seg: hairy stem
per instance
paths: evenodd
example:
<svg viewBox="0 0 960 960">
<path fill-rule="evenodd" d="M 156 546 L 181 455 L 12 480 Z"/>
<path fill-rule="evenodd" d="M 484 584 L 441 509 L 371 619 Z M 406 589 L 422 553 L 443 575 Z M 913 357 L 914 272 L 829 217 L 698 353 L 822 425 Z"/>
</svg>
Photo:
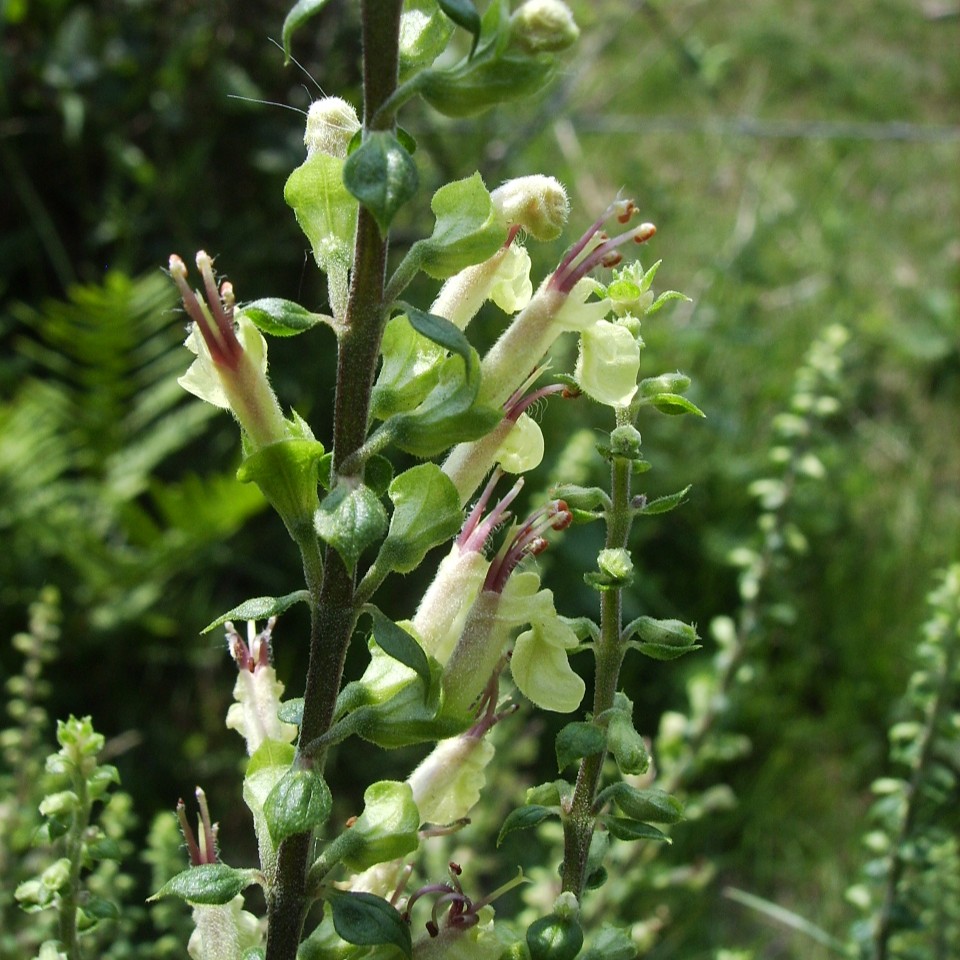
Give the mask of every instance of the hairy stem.
<svg viewBox="0 0 960 960">
<path fill-rule="evenodd" d="M 350 293 L 339 349 L 335 405 L 333 458 L 335 473 L 362 445 L 366 436 L 370 396 L 379 352 L 384 313 L 383 294 L 388 242 L 367 210 L 360 207 Z M 311 599 L 311 643 L 299 745 L 303 747 L 329 730 L 340 688 L 345 657 L 357 616 L 353 577 L 334 550 L 328 548 L 322 566 L 315 545 L 300 543 Z M 266 960 L 295 960 L 308 900 L 306 894 L 306 878 L 311 846 L 310 834 L 302 834 L 285 839 L 278 852 L 277 880 L 269 900 Z M 393 117 L 378 111 L 395 89 L 397 80 L 399 18 L 403 0 L 364 0 L 362 8 L 364 79 L 364 116 L 376 118 L 375 130 L 392 127 Z M 306 758 L 298 748 L 297 762 L 322 772 L 326 751 Z"/>
<path fill-rule="evenodd" d="M 599 787 L 605 753 L 599 753 L 584 758 L 581 762 L 570 812 L 564 820 L 564 858 L 562 874 L 562 889 L 580 898 L 587 878 L 588 857 L 596 819 L 593 806 Z M 601 613 L 600 636 L 595 646 L 596 666 L 593 709 L 594 716 L 599 716 L 613 706 L 623 656 L 622 629 L 622 589 L 614 588 L 601 593 Z M 631 524 L 630 493 L 630 462 L 619 458 L 613 460 L 611 471 L 611 507 L 607 513 L 606 549 L 626 548 Z"/>
</svg>

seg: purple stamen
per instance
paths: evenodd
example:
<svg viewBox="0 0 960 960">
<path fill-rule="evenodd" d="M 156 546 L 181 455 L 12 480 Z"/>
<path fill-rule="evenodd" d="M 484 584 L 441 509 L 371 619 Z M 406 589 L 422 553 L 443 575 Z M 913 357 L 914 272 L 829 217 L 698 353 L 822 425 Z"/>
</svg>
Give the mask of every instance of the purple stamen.
<svg viewBox="0 0 960 960">
<path fill-rule="evenodd" d="M 206 304 L 202 304 L 187 282 L 187 270 L 182 258 L 172 254 L 169 260 L 169 271 L 180 292 L 184 307 L 193 322 L 197 325 L 214 361 L 218 365 L 235 369 L 244 351 L 236 335 L 233 322 L 233 307 L 235 300 L 232 285 L 225 282 L 221 291 L 217 290 L 211 259 L 204 251 L 199 251 L 196 258 L 204 285 Z"/>
<path fill-rule="evenodd" d="M 561 530 L 569 526 L 573 518 L 566 503 L 561 500 L 555 500 L 534 512 L 505 544 L 491 563 L 484 582 L 483 590 L 498 593 L 502 592 L 510 575 L 524 557 L 537 555 L 547 548 L 549 542 L 541 535 L 549 529 Z"/>
<path fill-rule="evenodd" d="M 502 470 L 497 468 L 470 514 L 457 540 L 457 544 L 462 551 L 479 552 L 484 546 L 495 528 L 505 521 L 509 516 L 507 509 L 519 493 L 523 486 L 523 478 L 520 478 L 482 521 L 480 519 L 496 485 L 502 475 Z"/>
<path fill-rule="evenodd" d="M 617 247 L 631 240 L 640 244 L 650 239 L 656 231 L 654 225 L 646 222 L 636 229 L 611 237 L 601 231 L 603 224 L 613 215 L 620 224 L 626 224 L 638 210 L 632 200 L 619 200 L 611 204 L 566 253 L 550 280 L 548 285 L 562 293 L 569 293 L 573 286 L 589 272 L 598 266 L 614 266 L 620 262 L 621 256 L 615 252 Z"/>
<path fill-rule="evenodd" d="M 508 401 L 505 419 L 516 422 L 523 413 L 543 398 L 558 393 L 563 393 L 567 388 L 562 384 L 549 384 L 532 393 L 515 400 Z"/>
</svg>

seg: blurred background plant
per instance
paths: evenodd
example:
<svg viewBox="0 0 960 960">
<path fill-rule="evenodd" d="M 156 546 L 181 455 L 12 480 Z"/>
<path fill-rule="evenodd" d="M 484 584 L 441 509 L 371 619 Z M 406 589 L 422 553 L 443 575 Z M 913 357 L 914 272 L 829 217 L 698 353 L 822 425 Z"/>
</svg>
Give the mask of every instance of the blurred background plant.
<svg viewBox="0 0 960 960">
<path fill-rule="evenodd" d="M 776 413 L 791 408 L 803 355 L 838 322 L 848 330 L 837 412 L 819 428 L 824 479 L 808 478 L 790 491 L 807 550 L 764 582 L 762 636 L 729 679 L 751 674 L 709 728 L 751 741 L 750 753 L 726 759 L 718 774 L 740 802 L 675 832 L 674 860 L 781 905 L 840 936 L 851 916 L 842 894 L 861 859 L 856 827 L 870 805 L 869 785 L 885 767 L 886 731 L 910 672 L 913 641 L 932 571 L 956 559 L 960 533 L 960 323 L 957 288 L 960 277 L 960 69 L 956 5 L 806 1 L 785 14 L 781 3 L 572 2 L 585 38 L 569 71 L 536 109 L 495 111 L 467 125 L 410 110 L 423 178 L 421 211 L 439 182 L 480 169 L 487 183 L 540 170 L 562 177 L 571 189 L 575 222 L 587 223 L 624 184 L 660 229 L 652 255 L 668 254 L 657 283 L 695 296 L 643 332 L 659 365 L 690 369 L 707 422 L 680 435 L 667 417 L 646 437 L 652 497 L 694 482 L 686 507 L 638 531 L 646 564 L 634 611 L 717 624 L 698 665 L 625 677 L 641 728 L 653 729 L 690 689 L 695 723 L 707 657 L 734 659 L 750 632 L 717 618 L 750 607 L 742 592 L 752 566 L 730 567 L 731 551 L 755 541 L 750 563 L 765 555 L 755 504 L 777 491 L 752 486 L 783 439 Z M 274 295 L 320 304 L 297 225 L 282 201 L 282 184 L 302 157 L 300 117 L 243 97 L 304 109 L 316 90 L 272 45 L 289 4 L 275 0 L 246 4 L 6 0 L 0 7 L 0 342 L 0 636 L 22 634 L 26 609 L 48 584 L 60 588 L 64 638 L 47 665 L 46 716 L 86 715 L 123 750 L 114 758 L 139 817 L 130 834 L 142 848 L 147 824 L 202 779 L 227 834 L 245 835 L 230 798 L 239 759 L 222 721 L 233 683 L 222 650 L 196 638 L 210 616 L 254 592 L 283 594 L 296 576 L 295 561 L 254 490 L 211 468 L 233 449 L 232 425 L 181 398 L 174 379 L 187 364 L 170 288 L 157 268 L 171 252 L 216 243 L 242 299 Z M 686 907 L 650 955 L 710 956 L 721 946 L 753 948 L 759 956 L 816 958 L 819 947 L 732 904 Z M 312 76 L 347 90 L 360 74 L 354 6 L 339 2 L 293 51 Z M 572 403 L 542 413 L 548 449 L 561 449 L 569 479 L 584 483 L 592 427 Z M 324 399 L 302 391 L 322 358 L 300 356 L 296 345 L 277 343 L 273 370 L 281 400 L 323 427 Z M 558 591 L 588 610 L 591 598 L 563 544 L 543 558 Z M 278 671 L 291 677 L 302 669 L 301 624 L 292 613 L 278 626 Z M 3 757 L 3 777 L 53 749 L 51 725 L 42 742 Z M 356 756 L 345 750 L 330 773 L 362 790 Z M 10 680 L 23 675 L 21 653 L 3 648 L 0 669 Z M 635 918 L 655 914 L 659 896 L 645 893 Z M 419 591 L 403 584 L 394 613 Z M 559 252 L 543 245 L 544 268 Z M 531 768 L 531 784 L 551 774 Z"/>
</svg>

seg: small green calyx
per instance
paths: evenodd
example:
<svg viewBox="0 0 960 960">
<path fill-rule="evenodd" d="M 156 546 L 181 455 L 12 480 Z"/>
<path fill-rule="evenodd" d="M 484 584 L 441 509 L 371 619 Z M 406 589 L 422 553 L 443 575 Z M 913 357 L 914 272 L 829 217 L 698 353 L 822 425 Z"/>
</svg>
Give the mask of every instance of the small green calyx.
<svg viewBox="0 0 960 960">
<path fill-rule="evenodd" d="M 493 256 L 507 239 L 507 231 L 478 172 L 470 177 L 444 185 L 436 191 L 431 201 L 431 208 L 437 220 L 431 236 L 415 243 L 409 255 L 418 261 L 420 268 L 431 277 L 445 280 L 467 267 L 483 262 Z"/>
<path fill-rule="evenodd" d="M 309 769 L 290 768 L 270 791 L 263 804 L 263 810 L 272 840 L 276 844 L 290 836 L 311 831 L 323 825 L 328 818 L 332 807 L 332 797 L 328 786 L 320 775 Z"/>
<path fill-rule="evenodd" d="M 526 940 L 531 960 L 574 960 L 582 949 L 584 938 L 578 919 L 579 905 L 572 893 L 562 893 L 555 902 L 553 913 L 534 922 L 527 930 Z"/>
<path fill-rule="evenodd" d="M 616 428 L 611 432 L 609 442 L 609 456 L 631 460 L 641 459 L 641 435 L 637 429 L 628 423 Z"/>
<path fill-rule="evenodd" d="M 622 548 L 601 550 L 598 556 L 598 571 L 585 574 L 584 579 L 587 584 L 599 590 L 604 590 L 624 587 L 633 581 L 633 563 L 628 551 Z"/>
<path fill-rule="evenodd" d="M 625 710 L 612 710 L 607 721 L 607 746 L 613 756 L 622 775 L 640 775 L 646 773 L 650 764 L 650 757 L 643 739 L 635 728 L 630 713 Z"/>
</svg>

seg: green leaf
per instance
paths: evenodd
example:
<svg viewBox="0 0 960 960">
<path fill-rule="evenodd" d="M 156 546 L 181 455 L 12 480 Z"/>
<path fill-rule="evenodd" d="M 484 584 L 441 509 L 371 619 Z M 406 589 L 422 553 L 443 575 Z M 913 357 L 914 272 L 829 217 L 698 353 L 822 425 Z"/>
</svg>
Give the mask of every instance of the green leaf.
<svg viewBox="0 0 960 960">
<path fill-rule="evenodd" d="M 558 766 L 558 770 L 562 770 L 575 761 L 583 757 L 598 754 L 606 748 L 606 735 L 603 729 L 594 724 L 586 722 L 572 722 L 564 726 L 556 736 L 555 746 Z"/>
<path fill-rule="evenodd" d="M 462 358 L 468 382 L 473 372 L 471 368 L 471 345 L 462 331 L 448 319 L 422 311 L 402 302 L 397 305 L 402 308 L 414 330 L 434 343 Z"/>
<path fill-rule="evenodd" d="M 323 825 L 328 818 L 332 807 L 332 797 L 328 786 L 320 775 L 310 769 L 290 769 L 272 789 L 264 801 L 263 810 L 274 843 L 278 844 L 287 837 L 311 831 Z"/>
<path fill-rule="evenodd" d="M 655 840 L 670 843 L 670 838 L 661 831 L 651 825 L 628 819 L 605 815 L 599 819 L 612 836 L 622 841 Z"/>
<path fill-rule="evenodd" d="M 385 508 L 373 491 L 365 485 L 351 480 L 341 480 L 333 490 L 322 502 L 315 515 L 314 524 L 318 536 L 333 547 L 339 554 L 349 570 L 353 571 L 362 552 L 383 535 L 387 528 L 387 516 Z"/>
<path fill-rule="evenodd" d="M 634 960 L 637 956 L 637 949 L 628 932 L 610 924 L 604 924 L 596 935 L 592 937 L 588 950 L 580 956 L 579 960 Z"/>
<path fill-rule="evenodd" d="M 347 942 L 358 946 L 379 945 L 393 945 L 400 949 L 406 957 L 412 958 L 412 942 L 409 924 L 404 922 L 398 911 L 385 900 L 368 893 L 331 892 L 329 896 L 334 928 L 339 936 Z"/>
<path fill-rule="evenodd" d="M 378 646 L 391 657 L 413 670 L 423 680 L 425 687 L 429 687 L 431 676 L 429 661 L 423 649 L 414 637 L 393 621 L 387 617 L 375 606 L 368 604 L 363 609 L 373 620 L 373 637 Z"/>
<path fill-rule="evenodd" d="M 687 487 L 673 494 L 660 497 L 646 503 L 641 507 L 637 508 L 635 512 L 638 515 L 649 516 L 661 514 L 671 511 L 684 502 L 691 487 L 689 484 Z"/>
<path fill-rule="evenodd" d="M 237 869 L 221 863 L 196 865 L 176 875 L 163 885 L 159 891 L 148 899 L 152 901 L 169 896 L 177 896 L 191 904 L 210 905 L 222 905 L 228 903 L 245 888 L 258 881 L 257 871 L 250 869 Z"/>
<path fill-rule="evenodd" d="M 656 408 L 660 412 L 671 415 L 692 414 L 703 418 L 707 415 L 690 400 L 680 394 L 668 393 L 659 393 L 650 398 L 648 403 Z"/>
<path fill-rule="evenodd" d="M 481 19 L 479 14 L 471 0 L 438 0 L 439 7 L 452 21 L 472 34 L 473 40 L 471 51 L 472 56 L 480 37 L 481 27 Z"/>
<path fill-rule="evenodd" d="M 683 808 L 680 801 L 663 791 L 654 789 L 638 789 L 624 782 L 620 782 L 611 785 L 599 793 L 595 802 L 597 810 L 608 801 L 614 802 L 626 816 L 634 820 L 649 821 L 672 824 L 683 820 Z"/>
<path fill-rule="evenodd" d="M 497 846 L 499 847 L 505 838 L 510 834 L 517 831 L 531 828 L 551 816 L 559 816 L 559 811 L 555 808 L 537 805 L 529 805 L 513 810 L 504 821 L 497 838 Z"/>
<path fill-rule="evenodd" d="M 292 724 L 298 727 L 302 725 L 302 721 L 304 706 L 304 698 L 300 697 L 291 699 L 282 703 L 278 711 L 278 718 L 283 722 Z"/>
<path fill-rule="evenodd" d="M 311 312 L 297 303 L 279 298 L 263 298 L 244 305 L 239 312 L 250 319 L 260 330 L 271 335 L 285 337 L 293 336 L 310 329 L 320 323 L 330 321 L 329 317 Z"/>
<path fill-rule="evenodd" d="M 413 197 L 417 190 L 419 179 L 416 165 L 411 156 L 392 132 L 376 131 L 368 134 L 359 148 L 347 158 L 343 168 L 343 181 L 347 189 L 374 217 L 382 233 L 386 233 L 392 220 L 400 208 Z"/>
<path fill-rule="evenodd" d="M 201 634 L 207 633 L 228 621 L 243 620 L 263 620 L 281 614 L 295 604 L 300 602 L 309 603 L 310 597 L 308 590 L 299 590 L 281 597 L 256 597 L 248 600 L 220 616 L 202 629 Z"/>
<path fill-rule="evenodd" d="M 702 645 L 696 644 L 684 647 L 678 647 L 665 644 L 632 642 L 627 645 L 637 650 L 649 658 L 660 661 L 668 661 L 676 659 L 689 653 L 702 649 Z"/>
<path fill-rule="evenodd" d="M 80 909 L 85 916 L 93 921 L 110 920 L 118 920 L 121 915 L 119 907 L 113 901 L 97 896 L 89 896 L 80 902 Z"/>
<path fill-rule="evenodd" d="M 417 568 L 429 550 L 456 535 L 463 521 L 463 515 L 456 486 L 437 464 L 426 463 L 414 467 L 397 476 L 389 486 L 388 493 L 394 505 L 387 537 L 381 547 L 377 563 L 386 569 L 407 573 Z"/>
<path fill-rule="evenodd" d="M 577 919 L 572 916 L 563 916 L 555 913 L 539 919 L 530 925 L 526 933 L 526 941 L 531 960 L 573 960 L 578 956 L 583 944 L 583 933 Z"/>
<path fill-rule="evenodd" d="M 393 465 L 385 456 L 375 454 L 365 461 L 364 468 L 364 482 L 375 494 L 378 498 L 383 496 L 388 490 L 393 478 Z"/>
<path fill-rule="evenodd" d="M 123 859 L 123 853 L 121 845 L 115 838 L 105 836 L 93 842 L 85 844 L 84 849 L 85 856 L 93 860 L 114 860 L 119 861 Z"/>
<path fill-rule="evenodd" d="M 677 291 L 670 290 L 661 293 L 645 312 L 643 316 L 649 316 L 659 311 L 667 303 L 673 300 L 681 300 L 691 302 L 691 298 Z"/>
<path fill-rule="evenodd" d="M 294 32 L 315 15 L 325 6 L 328 0 L 299 0 L 286 16 L 282 29 L 282 43 L 286 63 L 290 63 L 291 55 L 291 42 Z"/>
<path fill-rule="evenodd" d="M 445 279 L 472 265 L 480 263 L 492 257 L 504 244 L 507 234 L 507 228 L 500 220 L 479 172 L 470 177 L 447 184 L 436 191 L 431 201 L 431 208 L 437 220 L 432 235 L 415 243 L 410 253 L 423 271 L 435 279 Z"/>
</svg>

